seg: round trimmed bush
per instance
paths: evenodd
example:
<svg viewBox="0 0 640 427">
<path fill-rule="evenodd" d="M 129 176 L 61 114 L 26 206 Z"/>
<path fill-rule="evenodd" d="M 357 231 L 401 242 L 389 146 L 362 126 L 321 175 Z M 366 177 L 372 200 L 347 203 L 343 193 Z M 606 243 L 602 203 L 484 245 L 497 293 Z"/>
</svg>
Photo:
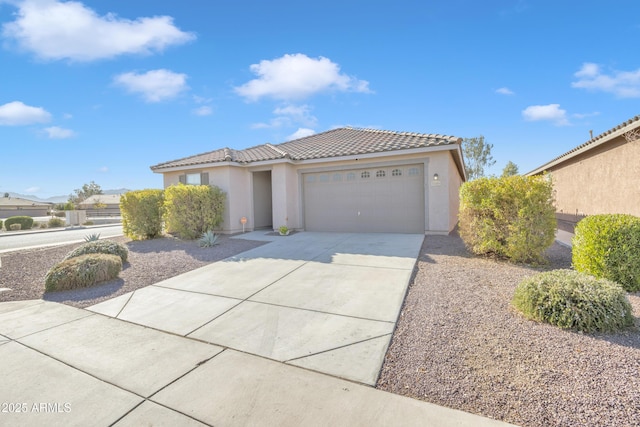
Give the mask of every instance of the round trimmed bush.
<svg viewBox="0 0 640 427">
<path fill-rule="evenodd" d="M 49 270 L 45 277 L 45 289 L 47 292 L 52 291 L 57 291 L 88 287 L 98 283 L 111 280 L 117 277 L 122 268 L 122 262 L 119 256 L 115 255 L 103 254 L 99 254 L 82 255 L 62 261 Z"/>
<path fill-rule="evenodd" d="M 525 317 L 534 320 L 549 323 L 560 327 L 585 332 L 613 332 L 618 331 L 633 324 L 632 308 L 624 289 L 618 284 L 606 279 L 597 279 L 592 276 L 572 270 L 555 270 L 538 274 L 523 280 L 516 288 L 512 303 Z"/>
<path fill-rule="evenodd" d="M 126 263 L 128 256 L 128 249 L 122 244 L 109 240 L 98 240 L 96 241 L 91 241 L 83 244 L 66 255 L 65 260 L 87 254 L 105 254 L 116 255 L 121 258 L 122 263 Z"/>
<path fill-rule="evenodd" d="M 13 216 L 5 220 L 5 227 L 8 231 L 13 224 L 20 224 L 20 230 L 24 230 L 31 229 L 33 225 L 34 221 L 32 217 L 26 216 Z"/>
<path fill-rule="evenodd" d="M 59 218 L 54 217 L 49 219 L 47 225 L 52 228 L 58 227 L 62 227 L 65 225 L 65 221 Z"/>
<path fill-rule="evenodd" d="M 635 292 L 640 290 L 640 218 L 630 215 L 622 214 L 591 215 L 581 220 L 575 228 L 575 236 L 572 243 L 572 259 L 573 267 L 578 271 L 592 275 L 598 278 L 605 278 L 621 284 L 626 291 Z"/>
</svg>

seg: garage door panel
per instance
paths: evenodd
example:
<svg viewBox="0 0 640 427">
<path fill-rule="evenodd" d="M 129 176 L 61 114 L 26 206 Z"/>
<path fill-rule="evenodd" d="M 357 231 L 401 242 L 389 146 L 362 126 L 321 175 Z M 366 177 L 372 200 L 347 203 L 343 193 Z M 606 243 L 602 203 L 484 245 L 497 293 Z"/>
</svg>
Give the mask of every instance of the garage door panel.
<svg viewBox="0 0 640 427">
<path fill-rule="evenodd" d="M 391 232 L 424 233 L 424 181 L 422 165 L 360 169 L 304 174 L 304 198 L 305 228 L 310 231 L 369 232 Z"/>
</svg>

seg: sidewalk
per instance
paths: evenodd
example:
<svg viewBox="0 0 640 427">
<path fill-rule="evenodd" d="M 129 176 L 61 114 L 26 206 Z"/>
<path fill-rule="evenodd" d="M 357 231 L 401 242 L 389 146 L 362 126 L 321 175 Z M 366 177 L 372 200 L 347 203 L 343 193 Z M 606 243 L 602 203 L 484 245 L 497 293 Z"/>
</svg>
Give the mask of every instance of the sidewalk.
<svg viewBox="0 0 640 427">
<path fill-rule="evenodd" d="M 0 304 L 0 374 L 4 381 L 0 391 L 0 401 L 7 403 L 7 411 L 0 412 L 0 424 L 16 426 L 46 425 L 51 426 L 83 425 L 106 426 L 170 425 L 191 426 L 219 425 L 236 426 L 379 426 L 498 427 L 510 424 L 377 390 L 373 388 L 294 366 L 145 327 L 56 303 L 35 300 Z"/>
<path fill-rule="evenodd" d="M 558 229 L 556 232 L 556 241 L 562 245 L 571 248 L 572 246 L 572 240 L 574 236 L 574 234 L 568 232 L 563 230 Z"/>
</svg>

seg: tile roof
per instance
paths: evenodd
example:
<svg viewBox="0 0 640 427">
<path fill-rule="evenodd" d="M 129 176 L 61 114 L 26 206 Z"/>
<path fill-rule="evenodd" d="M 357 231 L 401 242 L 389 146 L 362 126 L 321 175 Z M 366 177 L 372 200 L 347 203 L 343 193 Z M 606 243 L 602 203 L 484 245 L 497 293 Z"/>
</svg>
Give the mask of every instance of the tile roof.
<svg viewBox="0 0 640 427">
<path fill-rule="evenodd" d="M 612 135 L 615 133 L 627 127 L 628 127 L 627 132 L 632 129 L 640 127 L 640 114 L 634 117 L 604 132 L 599 135 L 553 159 L 541 166 L 527 173 L 526 175 L 535 175 L 543 172 L 549 168 L 573 157 L 578 154 L 600 145 L 619 135 Z"/>
<path fill-rule="evenodd" d="M 461 138 L 436 134 L 426 134 L 368 129 L 348 128 L 336 129 L 294 140 L 275 145 L 269 143 L 242 150 L 224 148 L 155 165 L 150 168 L 155 171 L 169 168 L 230 161 L 243 164 L 255 162 L 280 159 L 303 160 L 327 158 L 383 152 L 457 144 L 461 143 Z"/>
<path fill-rule="evenodd" d="M 37 207 L 52 206 L 54 203 L 46 202 L 41 202 L 25 199 L 14 197 L 0 197 L 0 206 L 10 206 L 33 207 Z"/>
</svg>

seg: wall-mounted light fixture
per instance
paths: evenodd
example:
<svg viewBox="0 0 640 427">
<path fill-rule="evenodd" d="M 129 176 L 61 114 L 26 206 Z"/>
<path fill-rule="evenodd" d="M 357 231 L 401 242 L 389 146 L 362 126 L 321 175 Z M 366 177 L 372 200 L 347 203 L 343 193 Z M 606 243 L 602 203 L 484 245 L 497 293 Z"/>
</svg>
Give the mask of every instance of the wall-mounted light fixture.
<svg viewBox="0 0 640 427">
<path fill-rule="evenodd" d="M 439 176 L 436 172 L 433 176 L 433 180 L 436 181 L 440 180 L 439 179 Z"/>
</svg>

